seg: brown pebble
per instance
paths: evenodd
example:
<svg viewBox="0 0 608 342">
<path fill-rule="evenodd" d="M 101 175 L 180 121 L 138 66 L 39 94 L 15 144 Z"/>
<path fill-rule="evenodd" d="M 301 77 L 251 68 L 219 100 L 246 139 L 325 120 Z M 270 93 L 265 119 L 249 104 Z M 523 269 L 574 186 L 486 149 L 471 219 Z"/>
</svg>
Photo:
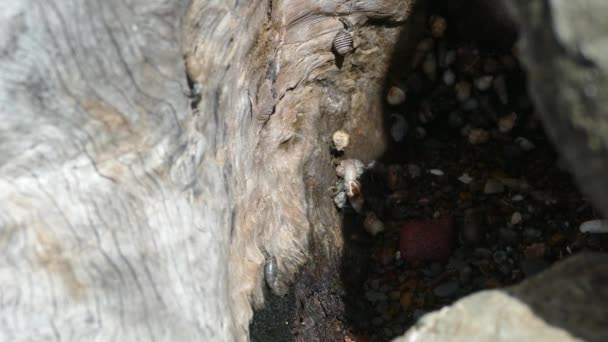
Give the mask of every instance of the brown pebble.
<svg viewBox="0 0 608 342">
<path fill-rule="evenodd" d="M 431 16 L 430 23 L 431 35 L 435 38 L 441 38 L 444 34 L 447 28 L 447 23 L 446 19 L 440 16 Z"/>
<path fill-rule="evenodd" d="M 500 182 L 496 180 L 492 179 L 488 179 L 485 184 L 484 189 L 484 194 L 498 194 L 503 192 L 505 188 L 503 184 Z"/>
<path fill-rule="evenodd" d="M 468 141 L 473 145 L 477 145 L 487 143 L 490 137 L 490 136 L 489 132 L 483 129 L 479 128 L 473 128 L 475 129 L 471 129 L 468 135 Z"/>
</svg>

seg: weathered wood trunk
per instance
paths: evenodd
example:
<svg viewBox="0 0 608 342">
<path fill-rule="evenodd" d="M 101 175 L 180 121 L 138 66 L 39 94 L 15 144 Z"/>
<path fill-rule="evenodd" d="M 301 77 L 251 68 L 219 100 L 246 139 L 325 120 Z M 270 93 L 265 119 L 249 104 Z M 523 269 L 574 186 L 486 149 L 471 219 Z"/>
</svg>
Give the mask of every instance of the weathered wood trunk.
<svg viewBox="0 0 608 342">
<path fill-rule="evenodd" d="M 245 340 L 253 306 L 263 304 L 263 267 L 266 256 L 276 256 L 279 273 L 274 292 L 283 294 L 297 271 L 313 254 L 333 268 L 341 253 L 341 223 L 327 191 L 334 179 L 328 136 L 338 127 L 350 131 L 352 144 L 345 155 L 370 161 L 382 152 L 384 141 L 380 101 L 385 72 L 400 27 L 411 12 L 412 1 L 238 1 L 202 0 L 169 2 L 155 1 L 90 1 L 81 2 L 25 1 L 2 4 L 0 98 L 2 102 L 0 173 L 2 254 L 2 340 Z M 332 39 L 343 27 L 342 16 L 353 22 L 356 52 L 341 60 L 331 50 Z"/>
<path fill-rule="evenodd" d="M 327 192 L 335 180 L 329 137 L 337 129 L 346 129 L 352 141 L 344 156 L 370 161 L 382 154 L 385 144 L 381 99 L 386 75 L 395 44 L 420 30 L 411 16 L 414 0 L 291 0 L 247 1 L 201 0 L 164 2 L 156 0 L 89 0 L 80 2 L 24 0 L 0 3 L 0 117 L 0 238 L 2 255 L 0 273 L 0 340 L 246 341 L 253 307 L 263 305 L 263 269 L 266 257 L 275 256 L 279 273 L 273 291 L 281 295 L 304 264 L 308 263 L 304 279 L 333 276 L 343 248 L 340 218 Z M 339 17 L 352 21 L 355 52 L 343 58 L 331 51 L 332 40 L 343 27 Z M 594 175 L 605 164 L 593 164 Z"/>
</svg>

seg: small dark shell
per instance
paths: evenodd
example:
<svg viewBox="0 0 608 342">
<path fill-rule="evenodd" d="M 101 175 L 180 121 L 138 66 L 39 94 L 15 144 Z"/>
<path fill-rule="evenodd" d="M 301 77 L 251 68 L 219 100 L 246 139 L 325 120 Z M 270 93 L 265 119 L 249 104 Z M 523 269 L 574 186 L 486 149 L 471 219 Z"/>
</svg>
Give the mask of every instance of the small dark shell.
<svg viewBox="0 0 608 342">
<path fill-rule="evenodd" d="M 351 34 L 344 30 L 340 30 L 336 35 L 333 41 L 333 48 L 338 55 L 344 56 L 352 52 L 353 48 L 353 38 Z"/>
<path fill-rule="evenodd" d="M 264 270 L 265 279 L 268 286 L 272 289 L 274 289 L 276 282 L 278 268 L 277 265 L 277 261 L 275 257 L 271 256 L 271 257 L 267 258 L 265 263 Z"/>
</svg>

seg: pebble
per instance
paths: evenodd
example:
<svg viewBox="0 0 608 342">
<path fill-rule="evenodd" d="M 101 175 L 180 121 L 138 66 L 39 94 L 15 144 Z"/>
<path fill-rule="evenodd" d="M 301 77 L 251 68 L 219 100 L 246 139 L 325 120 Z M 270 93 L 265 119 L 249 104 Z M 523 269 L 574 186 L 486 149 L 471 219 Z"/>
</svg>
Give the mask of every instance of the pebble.
<svg viewBox="0 0 608 342">
<path fill-rule="evenodd" d="M 444 172 L 442 170 L 438 169 L 431 169 L 430 168 L 429 173 L 436 176 L 443 176 L 444 174 Z"/>
<path fill-rule="evenodd" d="M 452 50 L 450 50 L 446 52 L 442 67 L 446 67 L 449 66 L 455 62 L 457 56 L 456 51 Z"/>
<path fill-rule="evenodd" d="M 493 76 L 489 75 L 485 75 L 474 80 L 475 87 L 479 90 L 481 91 L 485 91 L 489 89 L 492 86 Z"/>
<path fill-rule="evenodd" d="M 465 173 L 459 177 L 458 178 L 459 181 L 465 184 L 470 184 L 473 179 L 473 178 L 466 173 Z"/>
<path fill-rule="evenodd" d="M 505 188 L 503 184 L 500 182 L 494 179 L 488 179 L 485 184 L 484 189 L 484 194 L 498 194 L 503 192 Z"/>
<path fill-rule="evenodd" d="M 404 90 L 397 86 L 392 86 L 389 90 L 387 96 L 387 100 L 388 104 L 395 106 L 404 103 L 406 99 L 406 94 Z"/>
<path fill-rule="evenodd" d="M 421 169 L 418 165 L 414 164 L 408 164 L 407 167 L 408 174 L 409 174 L 411 178 L 416 178 L 420 176 L 421 174 Z"/>
<path fill-rule="evenodd" d="M 583 233 L 588 233 L 599 234 L 608 233 L 608 220 L 604 220 L 598 219 L 596 220 L 592 220 L 584 222 L 579 226 L 579 230 Z"/>
<path fill-rule="evenodd" d="M 402 115 L 398 114 L 394 114 L 390 116 L 395 119 L 390 131 L 392 137 L 395 142 L 399 142 L 403 140 L 407 133 L 409 126 L 406 120 Z"/>
<path fill-rule="evenodd" d="M 450 297 L 454 295 L 459 291 L 460 287 L 458 281 L 454 280 L 452 280 L 438 286 L 433 289 L 433 292 L 436 296 L 441 297 Z"/>
<path fill-rule="evenodd" d="M 441 38 L 444 34 L 447 28 L 447 23 L 446 19 L 440 16 L 431 16 L 430 22 L 430 26 L 431 34 L 434 38 Z"/>
<path fill-rule="evenodd" d="M 421 41 L 417 44 L 416 48 L 412 62 L 412 67 L 417 67 L 422 60 L 427 54 L 434 46 L 434 41 L 432 38 L 428 38 Z"/>
<path fill-rule="evenodd" d="M 512 224 L 510 225 L 517 225 L 521 223 L 522 221 L 522 214 L 519 212 L 514 212 L 511 217 L 510 223 Z"/>
<path fill-rule="evenodd" d="M 524 196 L 520 194 L 516 194 L 518 195 L 513 196 L 511 200 L 514 202 L 518 202 L 523 200 L 524 198 Z"/>
<path fill-rule="evenodd" d="M 538 238 L 542 236 L 542 232 L 540 230 L 532 228 L 525 228 L 523 232 L 523 236 L 526 238 Z"/>
<path fill-rule="evenodd" d="M 468 98 L 470 99 L 465 100 L 461 107 L 464 111 L 472 111 L 477 109 L 478 107 L 479 109 L 479 102 L 477 99 L 473 98 Z"/>
<path fill-rule="evenodd" d="M 447 86 L 451 86 L 454 84 L 456 77 L 453 71 L 449 69 L 445 71 L 443 75 L 443 81 Z"/>
<path fill-rule="evenodd" d="M 512 112 L 511 113 L 500 118 L 498 122 L 498 128 L 501 133 L 507 133 L 511 131 L 514 128 L 517 117 L 517 113 Z"/>
<path fill-rule="evenodd" d="M 529 151 L 533 150 L 536 146 L 529 140 L 527 138 L 523 137 L 520 136 L 515 139 L 515 143 L 517 143 L 520 148 L 524 151 Z"/>
<path fill-rule="evenodd" d="M 425 59 L 422 66 L 422 69 L 424 73 L 429 79 L 434 81 L 437 75 L 437 64 L 435 56 L 433 53 L 429 53 Z"/>
<path fill-rule="evenodd" d="M 470 98 L 471 92 L 471 84 L 465 81 L 462 81 L 455 84 L 454 89 L 456 94 L 456 98 L 461 102 L 464 102 Z"/>
<path fill-rule="evenodd" d="M 504 105 L 506 105 L 509 101 L 507 88 L 505 78 L 502 74 L 494 79 L 493 86 L 496 93 L 498 97 L 500 102 Z"/>
<path fill-rule="evenodd" d="M 426 136 L 426 131 L 423 127 L 419 126 L 415 128 L 415 137 L 420 140 L 425 138 Z"/>
<path fill-rule="evenodd" d="M 499 250 L 493 253 L 493 259 L 495 263 L 500 264 L 505 263 L 503 262 L 507 261 L 507 256 L 506 252 L 502 251 L 503 250 Z"/>
<path fill-rule="evenodd" d="M 383 222 L 379 220 L 375 213 L 371 212 L 368 212 L 365 219 L 363 223 L 364 228 L 370 235 L 374 236 L 384 231 L 385 228 Z"/>
<path fill-rule="evenodd" d="M 479 128 L 474 128 L 469 131 L 468 136 L 468 140 L 470 144 L 474 145 L 478 145 L 483 144 L 489 141 L 490 136 L 489 132 L 483 129 Z"/>
</svg>

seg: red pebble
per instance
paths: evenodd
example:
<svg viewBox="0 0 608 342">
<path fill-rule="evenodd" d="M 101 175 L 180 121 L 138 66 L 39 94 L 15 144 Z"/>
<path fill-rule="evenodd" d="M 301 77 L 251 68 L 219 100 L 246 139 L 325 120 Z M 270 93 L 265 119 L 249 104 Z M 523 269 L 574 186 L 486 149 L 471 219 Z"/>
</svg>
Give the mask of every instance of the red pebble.
<svg viewBox="0 0 608 342">
<path fill-rule="evenodd" d="M 453 217 L 442 217 L 442 218 L 431 220 L 414 220 L 406 222 L 401 228 L 399 248 L 401 257 L 408 262 L 433 261 L 446 261 L 449 257 L 455 235 L 455 229 Z"/>
</svg>

